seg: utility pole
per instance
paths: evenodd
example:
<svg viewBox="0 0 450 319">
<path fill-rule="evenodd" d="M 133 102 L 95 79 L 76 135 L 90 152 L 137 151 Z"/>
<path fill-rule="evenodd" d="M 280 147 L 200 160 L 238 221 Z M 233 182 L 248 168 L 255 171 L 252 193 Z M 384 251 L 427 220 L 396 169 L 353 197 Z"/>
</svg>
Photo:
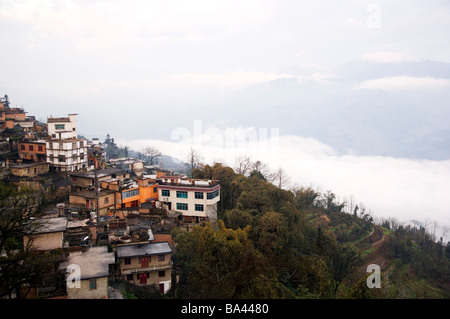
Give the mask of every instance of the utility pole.
<svg viewBox="0 0 450 319">
<path fill-rule="evenodd" d="M 95 155 L 94 169 L 95 187 L 96 208 L 95 215 L 96 213 L 96 240 L 98 244 L 98 236 L 99 218 L 99 188 L 98 184 L 97 167 L 98 159 Z"/>
</svg>

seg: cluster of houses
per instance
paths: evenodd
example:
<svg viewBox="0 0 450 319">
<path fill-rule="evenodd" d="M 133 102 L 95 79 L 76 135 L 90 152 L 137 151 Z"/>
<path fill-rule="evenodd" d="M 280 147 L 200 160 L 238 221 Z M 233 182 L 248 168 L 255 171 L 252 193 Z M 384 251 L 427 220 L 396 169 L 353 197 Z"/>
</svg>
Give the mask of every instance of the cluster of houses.
<svg viewBox="0 0 450 319">
<path fill-rule="evenodd" d="M 7 143 L 2 154 L 0 146 L 1 178 L 20 187 L 29 187 L 41 192 L 58 204 L 46 209 L 43 216 L 36 221 L 39 227 L 24 237 L 24 244 L 29 243 L 35 252 L 58 251 L 63 255 L 56 269 L 65 276 L 65 284 L 62 290 L 53 284 L 45 284 L 32 290 L 35 297 L 51 297 L 59 294 L 64 298 L 108 298 L 108 280 L 114 277 L 135 285 L 151 285 L 162 294 L 167 294 L 176 278 L 173 274 L 171 258 L 175 248 L 170 233 L 172 227 L 179 227 L 188 231 L 194 226 L 217 218 L 217 205 L 220 199 L 220 183 L 216 180 L 204 180 L 189 178 L 184 175 L 153 166 L 145 166 L 143 161 L 132 158 L 112 159 L 105 161 L 104 148 L 98 140 L 89 141 L 77 135 L 77 114 L 70 114 L 66 117 L 48 117 L 46 125 L 33 125 L 34 129 L 27 129 L 28 135 L 21 134 L 5 137 L 4 133 L 13 128 L 20 131 L 17 123 L 26 122 L 25 111 L 21 113 L 9 107 L 9 102 L 6 96 L 0 99 L 0 142 Z"/>
</svg>

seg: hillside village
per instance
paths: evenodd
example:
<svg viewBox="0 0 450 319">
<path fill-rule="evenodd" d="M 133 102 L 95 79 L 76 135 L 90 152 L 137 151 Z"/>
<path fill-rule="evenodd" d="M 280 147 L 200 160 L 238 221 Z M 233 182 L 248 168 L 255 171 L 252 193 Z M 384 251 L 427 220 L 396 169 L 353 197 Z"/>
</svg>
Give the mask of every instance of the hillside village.
<svg viewBox="0 0 450 319">
<path fill-rule="evenodd" d="M 246 157 L 236 170 L 220 163 L 199 166 L 186 173 L 161 164 L 162 155 L 144 156 L 126 148 L 118 148 L 108 133 L 103 143 L 97 137 L 90 140 L 78 135 L 77 114 L 73 113 L 58 117 L 48 117 L 44 124 L 21 108 L 11 108 L 9 98 L 5 94 L 0 103 L 0 299 L 148 299 L 152 298 L 179 299 L 229 299 L 252 298 L 260 299 L 395 298 L 449 298 L 450 244 L 443 237 L 437 238 L 424 227 L 418 228 L 403 224 L 394 218 L 375 221 L 362 203 L 349 211 L 343 210 L 347 203 L 339 201 L 331 191 L 322 194 L 308 186 L 283 190 L 281 176 L 279 180 L 258 161 L 253 163 Z M 366 282 L 368 265 L 380 266 L 381 288 L 371 289 Z"/>
<path fill-rule="evenodd" d="M 50 254 L 55 257 L 52 274 L 43 279 L 41 284 L 33 287 L 27 286 L 9 293 L 9 298 L 19 294 L 24 298 L 64 298 L 71 299 L 90 298 L 121 298 L 109 284 L 116 279 L 130 285 L 145 286 L 159 296 L 169 294 L 177 276 L 172 266 L 171 257 L 175 247 L 170 232 L 175 227 L 188 231 L 194 227 L 217 219 L 217 205 L 220 200 L 220 184 L 219 180 L 194 179 L 180 173 L 165 169 L 158 165 L 149 165 L 142 160 L 130 157 L 106 159 L 105 145 L 97 139 L 89 140 L 79 137 L 77 129 L 77 114 L 73 113 L 63 117 L 47 117 L 47 123 L 41 123 L 22 108 L 11 108 L 7 94 L 0 99 L 0 174 L 3 181 L 20 189 L 31 189 L 45 196 L 49 202 L 43 213 L 35 222 L 37 226 L 23 237 L 24 246 L 29 246 L 35 255 Z"/>
</svg>

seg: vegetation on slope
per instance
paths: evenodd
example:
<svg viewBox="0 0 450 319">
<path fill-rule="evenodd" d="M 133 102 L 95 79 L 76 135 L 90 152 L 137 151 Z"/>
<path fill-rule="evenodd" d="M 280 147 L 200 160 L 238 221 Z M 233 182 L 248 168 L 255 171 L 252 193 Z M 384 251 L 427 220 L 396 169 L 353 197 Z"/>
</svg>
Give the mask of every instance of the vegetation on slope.
<svg viewBox="0 0 450 319">
<path fill-rule="evenodd" d="M 329 192 L 322 194 L 310 188 L 300 188 L 293 190 L 285 190 L 270 183 L 262 172 L 253 170 L 248 175 L 237 174 L 234 170 L 219 163 L 192 170 L 195 178 L 220 179 L 222 190 L 217 223 L 194 228 L 192 232 L 177 230 L 173 234 L 176 245 L 173 265 L 180 270 L 181 279 L 176 289 L 176 296 L 183 298 L 449 298 L 450 246 L 428 238 L 425 231 L 399 227 L 383 220 L 383 225 L 375 225 L 369 215 L 343 213 L 343 203 L 338 203 L 333 193 Z M 369 289 L 366 284 L 367 264 L 379 263 L 382 271 L 382 288 Z"/>
</svg>

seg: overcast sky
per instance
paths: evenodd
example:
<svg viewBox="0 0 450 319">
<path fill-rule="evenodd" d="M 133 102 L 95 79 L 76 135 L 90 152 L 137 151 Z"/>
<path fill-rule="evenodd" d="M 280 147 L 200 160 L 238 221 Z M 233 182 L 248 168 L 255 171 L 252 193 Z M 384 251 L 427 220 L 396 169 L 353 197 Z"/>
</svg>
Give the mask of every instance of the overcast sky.
<svg viewBox="0 0 450 319">
<path fill-rule="evenodd" d="M 139 96 L 152 98 L 153 106 L 170 95 L 212 94 L 285 76 L 293 66 L 311 67 L 315 70 L 327 70 L 356 59 L 387 60 L 433 60 L 450 63 L 450 43 L 447 36 L 450 25 L 450 1 L 364 1 L 358 0 L 336 1 L 248 1 L 244 0 L 212 1 L 207 0 L 173 1 L 142 1 L 0 0 L 0 39 L 2 46 L 0 53 L 0 94 L 8 93 L 13 104 L 23 105 L 32 113 L 46 117 L 49 111 L 57 109 L 62 114 L 74 111 L 69 98 L 86 101 L 77 111 L 83 116 L 88 115 L 86 110 L 93 111 L 93 103 L 100 114 L 109 106 L 98 103 L 106 96 L 112 97 L 107 103 L 112 103 L 114 94 L 124 103 L 123 96 L 128 96 L 130 103 L 139 104 Z"/>
<path fill-rule="evenodd" d="M 238 0 L 217 1 L 205 0 L 156 1 L 30 0 L 0 0 L 0 97 L 7 93 L 13 106 L 23 106 L 28 113 L 45 122 L 48 115 L 63 116 L 74 112 L 79 113 L 79 132 L 86 135 L 103 137 L 108 133 L 123 143 L 139 149 L 143 142 L 157 135 L 156 121 L 170 127 L 170 117 L 181 118 L 217 97 L 251 85 L 286 77 L 310 77 L 319 82 L 333 76 L 332 69 L 352 61 L 374 61 L 382 63 L 431 60 L 450 63 L 450 4 L 449 0 L 373 1 L 351 0 L 342 1 Z M 416 161 L 388 158 L 340 156 L 334 153 L 332 145 L 324 145 L 319 141 L 292 136 L 283 140 L 278 163 L 293 174 L 295 183 L 304 183 L 335 191 L 340 196 L 356 196 L 379 215 L 398 214 L 404 219 L 432 217 L 450 225 L 449 199 L 450 161 Z M 362 83 L 361 88 L 407 84 L 420 87 L 424 84 L 448 89 L 448 80 L 395 78 Z M 133 134 L 136 126 L 145 126 L 149 135 Z M 381 172 L 390 177 L 390 188 L 380 178 Z M 298 147 L 292 153 L 292 144 Z"/>
</svg>

